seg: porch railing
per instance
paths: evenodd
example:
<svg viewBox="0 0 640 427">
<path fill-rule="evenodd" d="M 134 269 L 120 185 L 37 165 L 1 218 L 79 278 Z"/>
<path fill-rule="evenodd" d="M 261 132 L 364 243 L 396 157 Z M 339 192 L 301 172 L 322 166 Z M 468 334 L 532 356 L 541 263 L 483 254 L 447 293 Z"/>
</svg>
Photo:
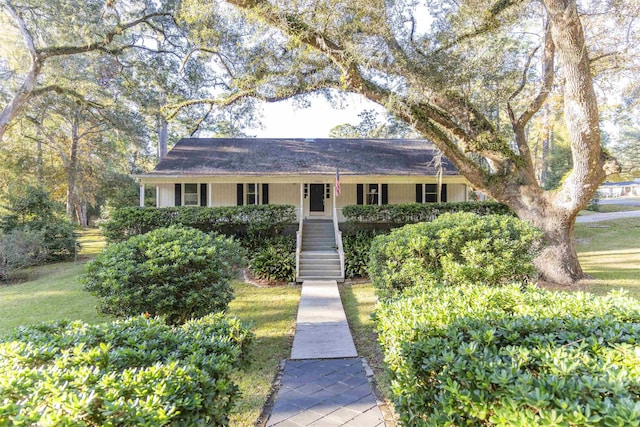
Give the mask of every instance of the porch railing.
<svg viewBox="0 0 640 427">
<path fill-rule="evenodd" d="M 341 232 L 338 225 L 339 224 L 337 211 L 334 200 L 333 213 L 333 222 L 335 238 L 336 247 L 339 255 L 340 263 L 341 278 L 344 280 L 345 276 L 345 258 Z"/>
<path fill-rule="evenodd" d="M 302 207 L 299 213 L 299 227 L 296 233 L 296 280 L 300 274 L 300 259 L 302 247 L 303 232 L 303 228 L 304 214 Z"/>
</svg>

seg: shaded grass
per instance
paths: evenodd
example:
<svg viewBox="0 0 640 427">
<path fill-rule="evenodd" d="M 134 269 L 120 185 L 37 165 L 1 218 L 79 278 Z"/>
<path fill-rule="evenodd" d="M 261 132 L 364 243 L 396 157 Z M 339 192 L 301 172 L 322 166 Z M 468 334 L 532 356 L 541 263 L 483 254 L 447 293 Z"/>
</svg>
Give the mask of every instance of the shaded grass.
<svg viewBox="0 0 640 427">
<path fill-rule="evenodd" d="M 278 370 L 280 361 L 289 357 L 295 326 L 295 322 L 300 293 L 300 286 L 281 286 L 264 288 L 242 283 L 234 283 L 235 299 L 230 303 L 229 313 L 239 317 L 243 322 L 251 324 L 255 337 L 248 356 L 250 364 L 234 374 L 233 379 L 240 388 L 242 396 L 231 414 L 231 426 L 249 426 L 254 425 L 270 393 L 272 382 Z"/>
<path fill-rule="evenodd" d="M 91 324 L 103 322 L 112 319 L 112 317 L 100 314 L 96 311 L 97 298 L 86 292 L 78 281 L 78 276 L 85 271 L 85 263 L 65 262 L 30 268 L 28 274 L 36 279 L 12 285 L 0 285 L 0 334 L 4 334 L 13 328 L 23 325 L 30 325 L 46 321 L 67 319 L 80 320 Z"/>
<path fill-rule="evenodd" d="M 597 294 L 605 294 L 611 290 L 623 288 L 628 291 L 631 296 L 640 299 L 640 218 L 627 218 L 600 222 L 576 224 L 575 234 L 576 238 L 576 246 L 581 264 L 585 272 L 593 277 L 593 279 L 584 280 L 579 284 L 579 288 Z"/>
<path fill-rule="evenodd" d="M 392 400 L 393 396 L 390 390 L 390 378 L 384 362 L 384 355 L 378 341 L 378 336 L 375 330 L 375 321 L 372 316 L 377 300 L 374 287 L 370 282 L 360 284 L 344 284 L 339 287 L 343 306 L 359 356 L 364 357 L 374 372 L 378 390 L 390 411 L 393 406 Z"/>
<path fill-rule="evenodd" d="M 96 256 L 106 245 L 106 242 L 99 228 L 87 228 L 78 232 L 78 242 L 81 248 L 79 253 L 80 257 L 87 257 L 91 258 Z"/>
</svg>

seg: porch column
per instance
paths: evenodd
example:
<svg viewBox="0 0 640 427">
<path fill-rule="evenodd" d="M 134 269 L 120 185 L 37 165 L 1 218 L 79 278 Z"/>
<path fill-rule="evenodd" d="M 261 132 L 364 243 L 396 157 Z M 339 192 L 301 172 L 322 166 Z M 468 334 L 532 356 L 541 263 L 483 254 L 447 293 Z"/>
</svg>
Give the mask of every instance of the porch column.
<svg viewBox="0 0 640 427">
<path fill-rule="evenodd" d="M 300 211 L 299 216 L 300 214 L 299 221 L 303 220 L 302 219 L 304 214 L 304 183 L 300 183 Z"/>
<path fill-rule="evenodd" d="M 213 206 L 213 184 L 211 183 L 209 183 L 207 189 L 208 187 L 208 206 L 211 207 Z"/>
<path fill-rule="evenodd" d="M 145 192 L 145 188 L 144 184 L 140 184 L 139 189 L 140 207 L 144 207 L 144 200 Z"/>
<path fill-rule="evenodd" d="M 378 206 L 382 206 L 382 184 L 380 183 L 377 184 L 378 190 L 377 189 L 378 194 Z"/>
<path fill-rule="evenodd" d="M 155 190 L 156 191 L 155 198 L 155 205 L 156 207 L 160 207 L 160 200 L 159 191 L 159 187 L 160 186 L 156 185 Z"/>
</svg>

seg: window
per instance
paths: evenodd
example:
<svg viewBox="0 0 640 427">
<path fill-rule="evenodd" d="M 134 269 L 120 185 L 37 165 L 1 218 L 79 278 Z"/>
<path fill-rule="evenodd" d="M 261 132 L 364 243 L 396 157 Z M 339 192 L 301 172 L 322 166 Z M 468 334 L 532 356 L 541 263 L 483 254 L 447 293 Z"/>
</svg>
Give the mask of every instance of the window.
<svg viewBox="0 0 640 427">
<path fill-rule="evenodd" d="M 198 188 L 198 184 L 184 184 L 184 206 L 199 206 L 200 201 L 199 196 Z"/>
<path fill-rule="evenodd" d="M 257 184 L 249 183 L 251 184 L 247 184 L 247 188 L 246 203 L 248 205 L 257 205 L 259 196 L 258 193 L 258 188 Z"/>
<path fill-rule="evenodd" d="M 370 205 L 378 205 L 379 201 L 379 197 L 378 184 L 368 184 L 367 187 L 367 204 Z"/>
<path fill-rule="evenodd" d="M 425 184 L 425 195 L 424 199 L 425 203 L 436 203 L 437 201 L 437 193 L 438 189 L 437 188 L 437 184 Z"/>
</svg>

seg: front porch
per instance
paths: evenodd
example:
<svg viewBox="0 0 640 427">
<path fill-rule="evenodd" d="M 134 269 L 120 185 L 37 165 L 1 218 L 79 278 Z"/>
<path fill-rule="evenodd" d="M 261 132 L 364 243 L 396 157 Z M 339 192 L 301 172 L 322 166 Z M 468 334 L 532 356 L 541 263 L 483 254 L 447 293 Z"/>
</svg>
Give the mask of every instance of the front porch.
<svg viewBox="0 0 640 427">
<path fill-rule="evenodd" d="M 344 222 L 342 207 L 350 205 L 373 205 L 416 203 L 459 202 L 468 201 L 468 188 L 465 180 L 458 177 L 446 177 L 440 185 L 435 179 L 417 179 L 413 177 L 400 177 L 394 179 L 375 177 L 358 177 L 357 182 L 352 182 L 348 177 L 342 178 L 340 195 L 336 195 L 334 178 L 320 177 L 310 178 L 300 177 L 293 182 L 288 182 L 272 177 L 251 178 L 247 177 L 236 177 L 232 182 L 212 178 L 184 177 L 178 182 L 173 182 L 146 180 L 140 187 L 140 194 L 144 195 L 145 186 L 154 186 L 156 191 L 156 207 L 185 206 L 205 206 L 212 207 L 242 205 L 283 204 L 296 206 L 298 222 L 302 214 L 302 219 L 332 219 L 334 205 L 336 210 L 338 222 Z M 144 199 L 141 195 L 140 205 L 144 207 Z"/>
</svg>

